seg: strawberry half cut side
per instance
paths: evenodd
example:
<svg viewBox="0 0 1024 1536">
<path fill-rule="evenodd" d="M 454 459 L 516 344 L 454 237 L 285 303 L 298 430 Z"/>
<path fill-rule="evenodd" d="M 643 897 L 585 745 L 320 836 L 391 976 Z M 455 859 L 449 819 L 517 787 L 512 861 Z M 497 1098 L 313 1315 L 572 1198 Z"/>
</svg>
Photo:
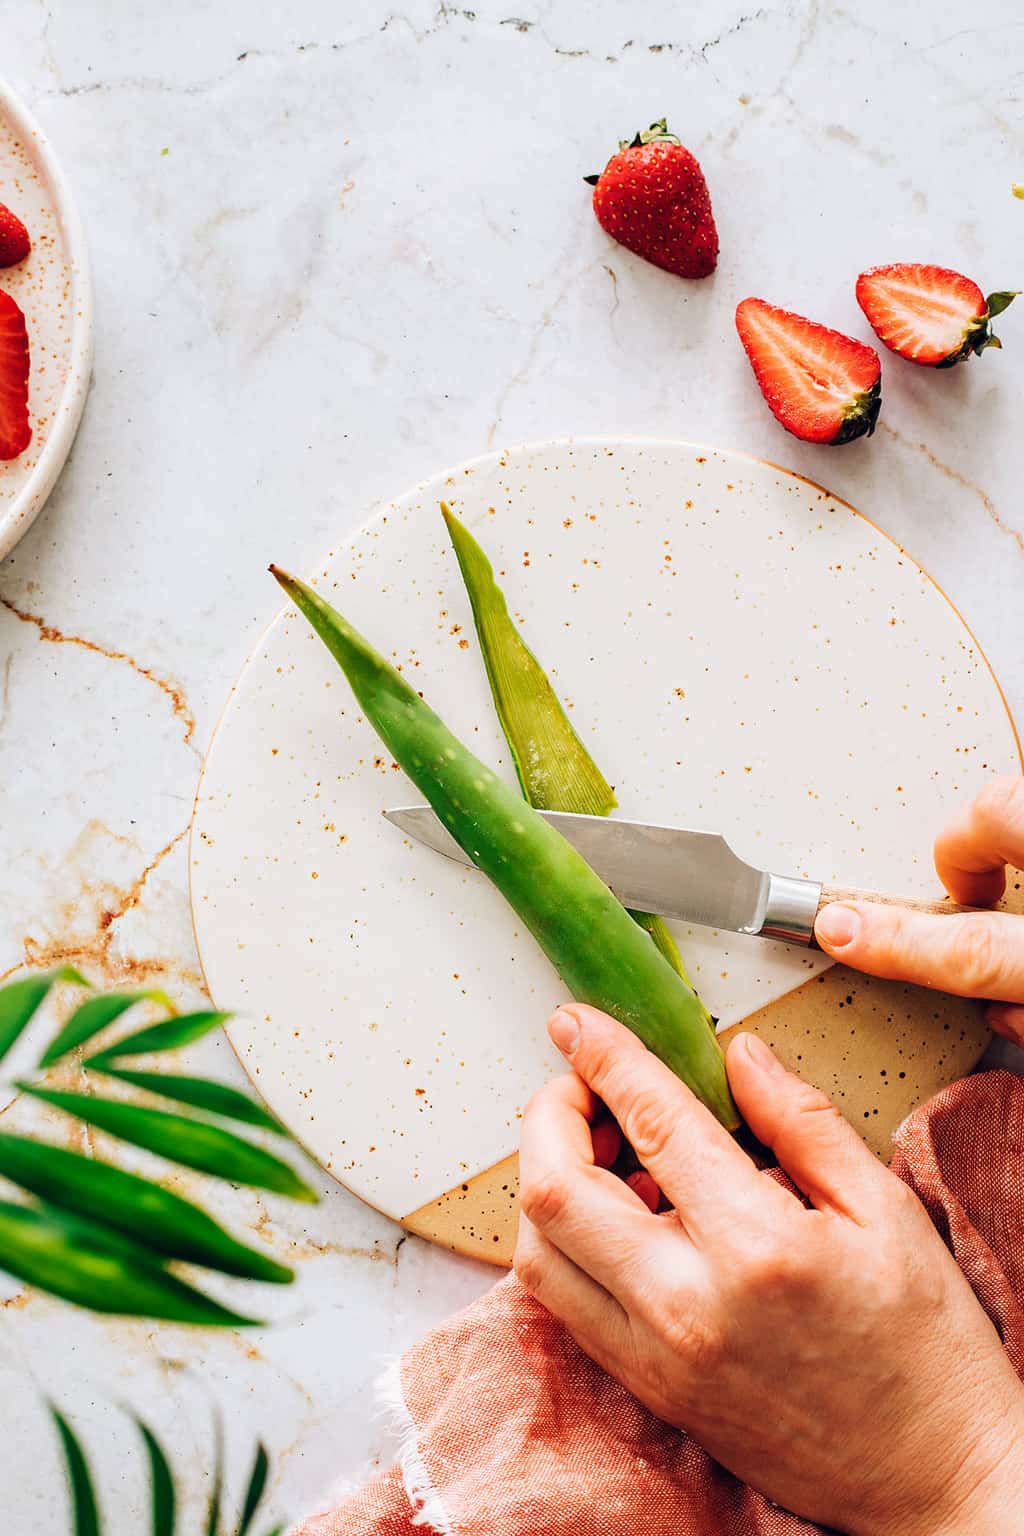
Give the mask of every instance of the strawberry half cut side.
<svg viewBox="0 0 1024 1536">
<path fill-rule="evenodd" d="M 1007 308 L 1017 294 L 1013 291 L 997 291 L 985 297 L 976 282 L 950 269 L 919 263 L 898 263 L 871 269 L 859 274 L 855 297 L 873 329 L 886 346 L 905 359 L 924 366 L 947 368 L 990 347 L 1001 348 L 1001 343 L 991 330 L 990 320 Z"/>
<path fill-rule="evenodd" d="M 31 250 L 31 241 L 27 230 L 21 219 L 7 206 L 0 202 L 0 267 L 6 267 L 17 264 L 26 258 Z"/>
<path fill-rule="evenodd" d="M 0 289 L 0 461 L 17 458 L 27 447 L 32 437 L 28 414 L 29 349 L 24 314 L 11 296 Z"/>
<path fill-rule="evenodd" d="M 844 334 L 755 298 L 746 298 L 736 310 L 736 328 L 769 408 L 787 431 L 805 441 L 836 446 L 873 433 L 881 405 L 880 384 L 881 363 L 874 349 Z"/>
</svg>

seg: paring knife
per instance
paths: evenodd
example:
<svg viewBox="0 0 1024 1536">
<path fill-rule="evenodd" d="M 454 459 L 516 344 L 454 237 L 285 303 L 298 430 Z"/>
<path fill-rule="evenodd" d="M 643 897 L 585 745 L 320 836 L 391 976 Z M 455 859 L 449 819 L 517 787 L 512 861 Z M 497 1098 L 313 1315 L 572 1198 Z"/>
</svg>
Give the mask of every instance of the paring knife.
<svg viewBox="0 0 1024 1536">
<path fill-rule="evenodd" d="M 948 900 L 901 899 L 875 892 L 833 887 L 806 878 L 782 876 L 755 868 L 740 858 L 721 835 L 699 830 L 561 812 L 539 811 L 582 855 L 626 907 L 708 927 L 804 945 L 813 945 L 814 920 L 822 907 L 835 900 L 867 900 L 937 914 L 971 911 Z M 455 861 L 475 868 L 472 861 L 427 805 L 390 809 L 383 814 L 401 831 Z"/>
</svg>

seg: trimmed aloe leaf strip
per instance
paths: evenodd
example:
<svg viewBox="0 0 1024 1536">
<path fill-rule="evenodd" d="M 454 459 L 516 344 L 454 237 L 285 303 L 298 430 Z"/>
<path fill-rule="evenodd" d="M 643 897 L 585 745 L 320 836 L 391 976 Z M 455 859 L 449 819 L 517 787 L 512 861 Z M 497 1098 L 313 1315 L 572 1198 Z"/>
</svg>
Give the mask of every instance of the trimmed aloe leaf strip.
<svg viewBox="0 0 1024 1536">
<path fill-rule="evenodd" d="M 146 1027 L 115 1042 L 110 1046 L 88 1058 L 84 1064 L 88 1066 L 125 1057 L 179 1049 L 201 1038 L 232 1016 L 229 1012 L 203 1011 L 174 1017 Z"/>
<path fill-rule="evenodd" d="M 616 796 L 570 723 L 547 675 L 521 637 L 509 613 L 505 596 L 495 580 L 492 564 L 473 535 L 444 501 L 441 508 L 466 588 L 498 718 L 512 754 L 526 799 L 537 809 L 606 816 L 617 805 Z M 692 986 L 674 937 L 661 916 L 630 910 L 630 915 L 647 932 L 658 949 L 687 984 Z"/>
<path fill-rule="evenodd" d="M 496 711 L 509 747 L 524 795 L 536 808 L 605 816 L 617 805 L 615 794 L 579 738 L 541 665 L 520 635 L 508 612 L 505 596 L 494 580 L 493 570 L 486 554 L 445 502 L 440 503 L 470 601 Z"/>
<path fill-rule="evenodd" d="M 78 1440 L 66 1419 L 57 1409 L 51 1406 L 51 1413 L 60 1437 L 71 1498 L 74 1518 L 74 1536 L 102 1536 L 96 1500 L 86 1458 Z"/>
<path fill-rule="evenodd" d="M 631 1029 L 697 1094 L 728 1129 L 740 1123 L 729 1092 L 722 1054 L 701 1002 L 574 848 L 515 792 L 466 749 L 411 686 L 312 588 L 272 566 L 275 576 L 338 661 L 370 725 L 475 864 L 487 875 L 531 932 L 574 996 L 607 1012 Z"/>
<path fill-rule="evenodd" d="M 236 1536 L 247 1536 L 265 1490 L 269 1468 L 268 1455 L 261 1441 L 257 1447 L 244 1501 L 243 1508 Z"/>
<path fill-rule="evenodd" d="M 174 1536 L 176 1509 L 176 1497 L 172 1473 L 165 1455 L 156 1437 L 143 1421 L 136 1418 L 135 1422 L 142 1436 L 149 1460 L 152 1516 L 152 1536 Z"/>
<path fill-rule="evenodd" d="M 154 1264 L 131 1257 L 125 1240 L 112 1233 L 110 1246 L 105 1246 L 105 1234 L 93 1224 L 66 1217 L 58 1211 L 40 1210 L 0 1200 L 0 1268 L 42 1290 L 97 1312 L 137 1316 L 197 1325 L 244 1326 L 256 1323 L 226 1308 Z"/>
<path fill-rule="evenodd" d="M 47 1068 L 92 1038 L 140 1001 L 153 1001 L 168 1009 L 174 1008 L 167 995 L 158 989 L 123 993 L 108 993 L 93 997 L 80 1005 L 54 1037 L 40 1059 L 39 1068 Z"/>
<path fill-rule="evenodd" d="M 85 1064 L 108 1076 L 170 1099 L 282 1135 L 290 1133 L 256 1100 L 244 1092 L 213 1080 L 157 1072 L 137 1071 L 108 1064 L 108 1058 L 94 1059 Z"/>
<path fill-rule="evenodd" d="M 142 1176 L 70 1150 L 29 1138 L 0 1133 L 0 1173 L 49 1203 L 97 1222 L 124 1234 L 159 1256 L 195 1263 L 241 1278 L 286 1284 L 293 1279 L 293 1271 L 235 1240 L 200 1207 Z"/>
<path fill-rule="evenodd" d="M 221 1127 L 200 1120 L 96 1096 L 50 1089 L 26 1081 L 16 1084 L 24 1092 L 65 1111 L 113 1135 L 183 1165 L 202 1171 L 228 1181 L 264 1189 L 307 1203 L 315 1203 L 319 1197 L 286 1162 Z"/>
<path fill-rule="evenodd" d="M 0 988 L 0 1061 L 4 1057 L 17 1040 L 53 986 L 62 981 L 87 988 L 89 984 L 73 967 L 65 966 L 49 972 L 21 978 Z"/>
</svg>

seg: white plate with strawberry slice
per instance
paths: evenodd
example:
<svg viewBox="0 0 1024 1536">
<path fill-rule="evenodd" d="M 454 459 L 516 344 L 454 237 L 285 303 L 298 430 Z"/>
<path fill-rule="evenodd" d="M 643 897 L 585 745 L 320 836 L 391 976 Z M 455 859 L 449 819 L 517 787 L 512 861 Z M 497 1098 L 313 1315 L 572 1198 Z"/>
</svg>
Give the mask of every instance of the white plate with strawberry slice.
<svg viewBox="0 0 1024 1536">
<path fill-rule="evenodd" d="M 52 149 L 38 124 L 10 87 L 0 81 L 0 559 L 7 554 L 34 520 L 50 493 L 72 446 L 84 405 L 92 364 L 92 299 L 84 237 L 71 193 Z"/>
</svg>

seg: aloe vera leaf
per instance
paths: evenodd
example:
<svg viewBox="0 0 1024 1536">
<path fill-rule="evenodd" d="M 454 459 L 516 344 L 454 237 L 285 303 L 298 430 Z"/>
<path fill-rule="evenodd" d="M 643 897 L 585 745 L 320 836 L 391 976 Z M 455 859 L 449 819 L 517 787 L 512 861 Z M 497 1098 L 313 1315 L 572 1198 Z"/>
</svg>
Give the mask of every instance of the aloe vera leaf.
<svg viewBox="0 0 1024 1536">
<path fill-rule="evenodd" d="M 274 565 L 271 571 L 334 656 L 346 676 L 366 720 L 463 849 L 520 917 L 575 998 L 602 1009 L 634 1031 L 704 1102 L 728 1130 L 736 1129 L 740 1119 L 728 1086 L 723 1053 L 695 992 L 672 968 L 589 865 L 561 834 L 455 737 L 415 689 L 316 590 Z"/>
<path fill-rule="evenodd" d="M 525 797 L 537 808 L 603 816 L 616 806 L 615 793 L 581 742 L 539 662 L 523 640 L 511 618 L 487 556 L 444 501 L 441 507 L 472 606 L 477 632 L 495 706 Z"/>
<path fill-rule="evenodd" d="M 617 804 L 614 793 L 567 718 L 565 711 L 541 665 L 525 644 L 508 611 L 506 599 L 495 579 L 492 564 L 475 538 L 444 501 L 441 508 L 468 595 L 497 714 L 511 752 L 525 797 L 537 809 L 606 816 Z M 674 937 L 662 917 L 629 909 L 634 920 L 649 934 L 657 949 L 688 985 L 692 985 Z"/>
</svg>

